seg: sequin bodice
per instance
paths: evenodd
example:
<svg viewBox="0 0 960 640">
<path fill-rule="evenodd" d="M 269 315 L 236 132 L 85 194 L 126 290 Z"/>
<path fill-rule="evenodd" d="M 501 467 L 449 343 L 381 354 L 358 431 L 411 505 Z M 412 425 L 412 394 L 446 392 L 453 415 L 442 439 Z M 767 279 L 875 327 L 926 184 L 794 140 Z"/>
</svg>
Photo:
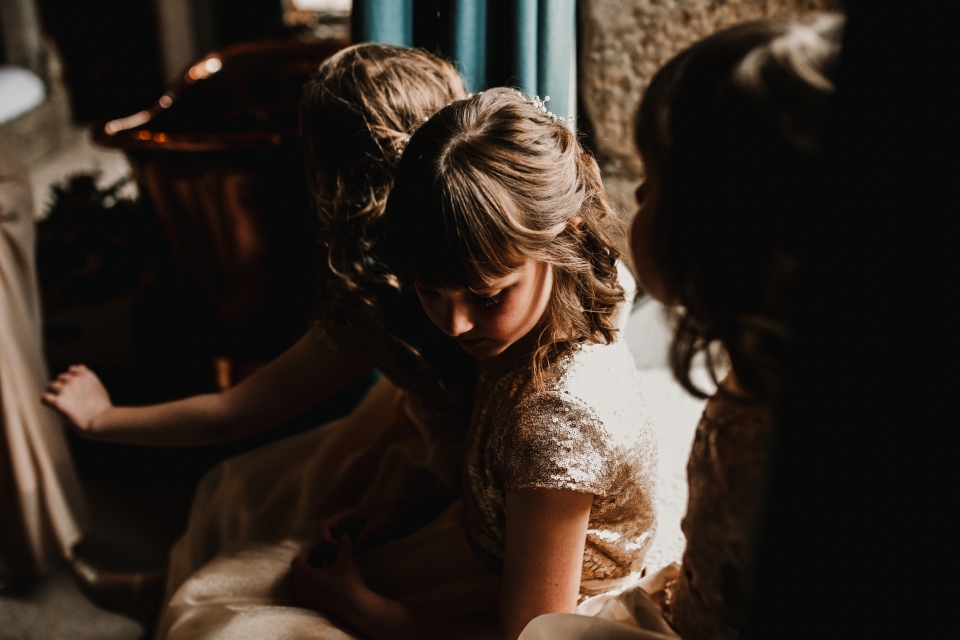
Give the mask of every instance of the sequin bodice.
<svg viewBox="0 0 960 640">
<path fill-rule="evenodd" d="M 581 593 L 590 592 L 590 582 L 624 577 L 641 568 L 655 532 L 657 451 L 655 436 L 642 399 L 638 376 L 631 356 L 623 342 L 606 345 L 586 345 L 559 359 L 546 373 L 546 383 L 538 387 L 532 382 L 530 366 L 515 366 L 492 359 L 482 365 L 471 425 L 467 438 L 465 494 L 467 533 L 475 550 L 492 570 L 501 572 L 505 539 L 505 496 L 508 489 L 539 488 L 570 489 L 594 494 L 583 561 Z"/>
<path fill-rule="evenodd" d="M 687 540 L 679 580 L 668 585 L 664 613 L 683 638 L 695 639 L 704 638 L 731 640 L 741 637 L 738 630 L 744 619 L 753 569 L 754 534 L 760 513 L 771 438 L 768 415 L 763 409 L 739 405 L 736 401 L 716 396 L 710 400 L 698 426 L 687 467 L 689 494 L 687 511 L 681 525 Z"/>
</svg>

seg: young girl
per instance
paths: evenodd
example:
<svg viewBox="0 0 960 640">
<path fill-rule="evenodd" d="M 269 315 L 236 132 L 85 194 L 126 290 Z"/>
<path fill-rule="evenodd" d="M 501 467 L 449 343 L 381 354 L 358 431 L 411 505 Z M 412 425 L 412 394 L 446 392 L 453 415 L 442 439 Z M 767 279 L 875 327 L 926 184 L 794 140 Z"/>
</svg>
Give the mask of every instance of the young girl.
<svg viewBox="0 0 960 640">
<path fill-rule="evenodd" d="M 350 538 L 344 535 L 332 567 L 312 567 L 305 551 L 294 562 L 294 582 L 300 601 L 345 620 L 370 638 L 516 638 L 531 619 L 543 613 L 574 611 L 580 598 L 619 587 L 641 571 L 655 528 L 656 443 L 642 400 L 634 363 L 624 343 L 616 341 L 615 314 L 624 294 L 617 282 L 617 253 L 604 230 L 610 215 L 595 161 L 581 149 L 573 134 L 539 104 L 510 89 L 492 89 L 441 109 L 413 135 L 402 159 L 387 208 L 384 251 L 404 282 L 413 282 L 422 307 L 439 332 L 480 362 L 481 371 L 467 443 L 463 527 L 466 540 L 489 574 L 501 577 L 497 615 L 479 616 L 449 612 L 450 601 L 390 597 L 356 564 Z M 440 556 L 436 562 L 451 564 L 461 560 Z"/>
<path fill-rule="evenodd" d="M 301 414 L 376 367 L 385 375 L 348 418 L 221 463 L 204 478 L 197 491 L 187 531 L 172 552 L 167 589 L 171 592 L 231 540 L 276 540 L 291 535 L 312 535 L 316 524 L 339 508 L 411 497 L 458 494 L 463 436 L 468 422 L 475 369 L 454 345 L 423 345 L 424 359 L 409 358 L 405 345 L 418 345 L 427 324 L 411 293 L 409 305 L 400 297 L 393 307 L 412 309 L 421 315 L 405 326 L 407 333 L 387 333 L 377 295 L 396 291 L 397 279 L 369 252 L 378 240 L 373 227 L 381 216 L 400 155 L 399 142 L 428 115 L 465 94 L 460 78 L 450 64 L 422 51 L 368 44 L 347 48 L 324 62 L 303 93 L 302 120 L 307 162 L 328 269 L 320 274 L 321 304 L 313 330 L 279 358 L 230 390 L 149 407 L 115 407 L 92 370 L 76 366 L 50 384 L 45 400 L 64 413 L 83 436 L 98 440 L 164 446 L 207 444 L 246 437 Z"/>
<path fill-rule="evenodd" d="M 716 380 L 717 346 L 731 368 L 709 400 L 697 429 L 688 465 L 689 501 L 682 527 L 688 540 L 680 572 L 668 566 L 644 586 L 683 640 L 738 638 L 749 606 L 758 520 L 762 510 L 771 439 L 770 413 L 777 401 L 791 335 L 795 293 L 820 166 L 827 108 L 833 89 L 844 19 L 836 15 L 819 15 L 803 21 L 767 20 L 743 24 L 707 38 L 678 55 L 656 74 L 644 97 L 636 120 L 636 142 L 644 163 L 645 179 L 636 192 L 639 208 L 632 230 L 632 246 L 641 286 L 646 292 L 674 309 L 675 333 L 670 356 L 674 375 L 693 394 L 706 397 L 691 381 L 691 366 L 703 356 Z M 649 634 L 596 619 L 548 616 L 531 623 L 524 638 L 648 638 Z M 652 600 L 635 588 L 619 596 L 641 628 L 662 630 L 662 620 L 651 614 Z"/>
<path fill-rule="evenodd" d="M 676 57 L 657 74 L 646 93 L 637 118 L 636 137 L 647 177 L 636 193 L 640 207 L 633 228 L 633 249 L 643 289 L 676 310 L 676 329 L 670 360 L 677 378 L 692 394 L 704 395 L 690 380 L 691 363 L 702 353 L 714 371 L 713 346 L 719 346 L 732 367 L 703 412 L 688 464 L 689 500 L 683 528 L 688 541 L 679 578 L 667 586 L 663 612 L 684 639 L 737 637 L 749 604 L 756 528 L 762 505 L 771 438 L 770 411 L 777 401 L 792 330 L 795 291 L 820 164 L 827 107 L 833 90 L 843 19 L 825 14 L 802 22 L 776 20 L 748 23 L 707 38 Z"/>
</svg>

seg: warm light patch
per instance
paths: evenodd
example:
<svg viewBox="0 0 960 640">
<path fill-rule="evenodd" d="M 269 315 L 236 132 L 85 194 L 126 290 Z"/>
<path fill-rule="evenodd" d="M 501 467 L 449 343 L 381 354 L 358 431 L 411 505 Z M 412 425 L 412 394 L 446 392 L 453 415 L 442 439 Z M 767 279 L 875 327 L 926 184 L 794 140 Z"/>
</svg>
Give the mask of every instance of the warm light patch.
<svg viewBox="0 0 960 640">
<path fill-rule="evenodd" d="M 190 80 L 195 81 L 206 78 L 222 69 L 222 61 L 216 57 L 210 57 L 199 62 L 189 69 L 187 75 Z"/>
<path fill-rule="evenodd" d="M 105 132 L 109 135 L 114 135 L 118 132 L 134 128 L 146 123 L 150 120 L 150 113 L 144 110 L 130 116 L 110 121 L 104 127 Z"/>
</svg>

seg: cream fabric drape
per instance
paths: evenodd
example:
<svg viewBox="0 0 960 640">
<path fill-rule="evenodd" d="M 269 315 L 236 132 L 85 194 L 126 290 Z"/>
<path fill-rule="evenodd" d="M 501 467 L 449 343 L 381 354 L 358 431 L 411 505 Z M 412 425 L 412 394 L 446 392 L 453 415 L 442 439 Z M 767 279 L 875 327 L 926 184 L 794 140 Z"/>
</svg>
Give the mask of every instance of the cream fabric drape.
<svg viewBox="0 0 960 640">
<path fill-rule="evenodd" d="M 654 602 L 654 596 L 658 602 L 662 599 L 667 582 L 676 578 L 681 568 L 674 563 L 616 590 L 587 599 L 579 605 L 575 614 L 545 614 L 530 621 L 517 640 L 679 640 L 679 636 L 670 627 L 664 619 L 659 605 Z"/>
<path fill-rule="evenodd" d="M 7 581 L 49 571 L 59 559 L 70 556 L 72 547 L 80 540 L 85 520 L 85 507 L 60 422 L 55 413 L 39 402 L 48 378 L 42 354 L 41 318 L 35 267 L 35 222 L 30 184 L 26 171 L 5 139 L 0 135 L 0 576 L 5 573 Z"/>
</svg>

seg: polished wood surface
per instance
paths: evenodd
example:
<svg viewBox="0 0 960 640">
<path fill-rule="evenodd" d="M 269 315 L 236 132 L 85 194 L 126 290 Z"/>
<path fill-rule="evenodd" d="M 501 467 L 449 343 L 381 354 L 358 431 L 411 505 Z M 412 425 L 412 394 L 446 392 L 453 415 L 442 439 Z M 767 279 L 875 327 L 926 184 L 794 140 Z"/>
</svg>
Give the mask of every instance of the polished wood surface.
<svg viewBox="0 0 960 640">
<path fill-rule="evenodd" d="M 316 268 L 314 236 L 298 128 L 298 106 L 301 87 L 322 60 L 346 45 L 346 41 L 284 40 L 236 45 L 206 56 L 190 68 L 179 85 L 146 110 L 94 128 L 95 142 L 126 151 L 142 191 L 160 220 L 182 277 L 198 285 L 222 326 L 224 356 L 243 361 L 271 359 L 303 333 L 312 308 Z"/>
</svg>

